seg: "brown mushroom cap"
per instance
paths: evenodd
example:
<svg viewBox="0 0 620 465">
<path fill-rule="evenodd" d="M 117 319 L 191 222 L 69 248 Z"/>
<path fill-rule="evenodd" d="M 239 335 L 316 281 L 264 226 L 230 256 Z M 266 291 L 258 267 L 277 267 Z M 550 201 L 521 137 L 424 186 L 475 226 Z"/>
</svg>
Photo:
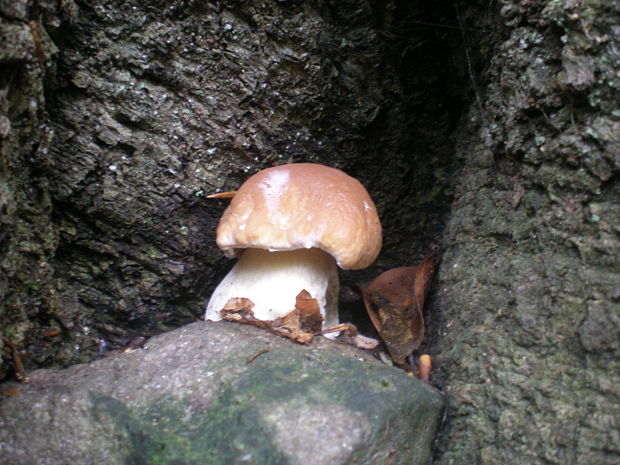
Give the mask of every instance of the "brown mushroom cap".
<svg viewBox="0 0 620 465">
<path fill-rule="evenodd" d="M 258 248 L 273 251 L 284 251 L 316 247 L 332 255 L 342 269 L 360 269 L 369 266 L 376 258 L 381 248 L 382 239 L 380 222 L 375 206 L 366 190 L 360 182 L 337 169 L 317 164 L 300 163 L 283 165 L 266 169 L 252 176 L 241 186 L 223 215 L 217 229 L 217 244 L 228 257 L 238 256 L 244 248 Z"/>
</svg>

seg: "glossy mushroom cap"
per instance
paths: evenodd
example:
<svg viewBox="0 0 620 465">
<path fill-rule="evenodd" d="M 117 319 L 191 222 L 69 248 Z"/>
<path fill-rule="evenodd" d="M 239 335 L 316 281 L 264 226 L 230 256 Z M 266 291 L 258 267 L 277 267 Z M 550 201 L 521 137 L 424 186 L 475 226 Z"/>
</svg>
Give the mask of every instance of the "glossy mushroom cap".
<svg viewBox="0 0 620 465">
<path fill-rule="evenodd" d="M 273 251 L 286 251 L 300 249 L 319 248 L 330 254 L 342 269 L 360 269 L 369 266 L 376 258 L 381 248 L 382 238 L 380 221 L 374 204 L 362 184 L 340 170 L 317 164 L 300 163 L 283 165 L 263 170 L 249 178 L 240 188 L 222 217 L 217 229 L 217 244 L 229 258 L 237 256 L 246 248 L 255 248 Z"/>
</svg>

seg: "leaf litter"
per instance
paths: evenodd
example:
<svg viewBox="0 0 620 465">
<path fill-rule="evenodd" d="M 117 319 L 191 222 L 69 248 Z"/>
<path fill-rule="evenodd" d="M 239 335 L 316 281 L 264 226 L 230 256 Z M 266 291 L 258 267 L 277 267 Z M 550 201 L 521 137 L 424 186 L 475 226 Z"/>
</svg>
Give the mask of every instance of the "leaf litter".
<svg viewBox="0 0 620 465">
<path fill-rule="evenodd" d="M 252 309 L 255 305 L 249 298 L 231 298 L 220 312 L 223 320 L 252 325 L 303 344 L 310 344 L 314 336 L 321 333 L 323 320 L 318 302 L 306 290 L 302 290 L 296 297 L 295 308 L 288 313 L 273 320 L 261 320 L 256 318 Z"/>
<path fill-rule="evenodd" d="M 363 300 L 370 319 L 381 337 L 392 359 L 396 364 L 404 365 L 406 360 L 421 344 L 424 338 L 425 329 L 423 313 L 424 304 L 430 288 L 434 271 L 438 261 L 438 254 L 434 253 L 425 257 L 417 267 L 400 267 L 389 270 L 380 275 L 366 287 L 362 291 Z"/>
<path fill-rule="evenodd" d="M 288 313 L 273 320 L 261 320 L 256 318 L 253 311 L 254 304 L 249 298 L 231 298 L 220 312 L 223 320 L 252 325 L 264 329 L 302 344 L 310 344 L 315 336 L 338 332 L 340 332 L 342 341 L 361 349 L 372 350 L 379 346 L 379 341 L 375 339 L 361 335 L 352 323 L 342 323 L 329 328 L 323 329 L 323 318 L 320 312 L 320 307 L 317 300 L 312 297 L 306 290 L 302 290 L 296 297 L 295 308 Z"/>
<path fill-rule="evenodd" d="M 401 366 L 405 365 L 407 358 L 420 347 L 425 335 L 425 329 L 423 311 L 439 256 L 436 252 L 424 257 L 416 267 L 399 267 L 388 270 L 373 280 L 362 292 L 363 301 L 369 317 L 384 343 L 393 362 Z M 302 344 L 310 344 L 315 336 L 341 331 L 341 340 L 362 349 L 373 350 L 379 346 L 378 340 L 359 334 L 356 326 L 350 323 L 343 323 L 322 330 L 323 319 L 318 301 L 304 289 L 296 296 L 295 307 L 289 313 L 272 320 L 261 320 L 256 318 L 253 311 L 254 304 L 249 298 L 239 297 L 230 299 L 220 312 L 223 320 L 252 325 Z M 431 363 L 430 355 L 421 355 L 419 365 L 418 376 L 426 381 L 430 377 Z"/>
</svg>

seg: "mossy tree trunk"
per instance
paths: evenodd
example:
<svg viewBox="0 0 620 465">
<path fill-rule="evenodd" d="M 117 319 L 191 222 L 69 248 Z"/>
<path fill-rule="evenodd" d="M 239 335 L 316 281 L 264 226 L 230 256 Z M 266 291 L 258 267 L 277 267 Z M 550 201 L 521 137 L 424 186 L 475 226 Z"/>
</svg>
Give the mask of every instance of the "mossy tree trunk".
<svg viewBox="0 0 620 465">
<path fill-rule="evenodd" d="M 424 349 L 435 356 L 435 384 L 446 391 L 450 406 L 436 454 L 436 463 L 617 463 L 618 400 L 620 207 L 617 87 L 617 10 L 612 2 L 535 1 L 469 2 L 330 1 L 310 2 L 83 1 L 38 2 L 25 0 L 1 5 L 4 48 L 1 60 L 0 261 L 0 323 L 4 337 L 28 351 L 27 366 L 61 366 L 90 359 L 99 352 L 200 318 L 210 292 L 231 265 L 214 246 L 213 230 L 226 202 L 204 199 L 205 193 L 235 189 L 250 173 L 288 160 L 318 162 L 342 168 L 365 183 L 377 203 L 385 230 L 384 250 L 376 265 L 366 272 L 343 274 L 345 319 L 363 312 L 360 299 L 350 289 L 389 267 L 411 264 L 438 244 L 445 251 L 428 312 L 429 335 Z"/>
<path fill-rule="evenodd" d="M 440 379 L 449 399 L 448 419 L 439 442 L 436 463 L 611 464 L 620 461 L 620 407 L 618 385 L 620 370 L 620 129 L 619 119 L 618 10 L 612 1 L 508 2 L 502 2 L 494 21 L 504 23 L 487 52 L 487 66 L 477 79 L 479 92 L 457 133 L 456 152 L 463 165 L 455 186 L 455 197 L 443 240 L 445 251 L 432 307 L 431 352 L 435 352 Z"/>
</svg>

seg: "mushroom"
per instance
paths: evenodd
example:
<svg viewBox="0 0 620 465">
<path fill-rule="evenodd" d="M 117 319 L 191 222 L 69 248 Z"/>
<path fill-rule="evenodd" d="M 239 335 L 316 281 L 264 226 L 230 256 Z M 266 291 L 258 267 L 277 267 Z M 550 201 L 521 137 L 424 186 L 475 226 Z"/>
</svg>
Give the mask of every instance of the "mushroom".
<svg viewBox="0 0 620 465">
<path fill-rule="evenodd" d="M 252 176 L 241 186 L 223 215 L 218 225 L 216 243 L 228 258 L 241 257 L 214 291 L 207 306 L 205 318 L 214 321 L 221 320 L 220 311 L 231 298 L 242 297 L 250 299 L 254 303 L 253 312 L 257 319 L 270 320 L 286 314 L 294 308 L 296 296 L 304 289 L 318 301 L 325 327 L 338 324 L 337 302 L 339 286 L 337 265 L 343 269 L 361 269 L 367 267 L 376 259 L 381 247 L 381 227 L 376 208 L 368 193 L 360 182 L 337 169 L 318 164 L 301 163 L 284 165 L 266 169 Z"/>
</svg>

